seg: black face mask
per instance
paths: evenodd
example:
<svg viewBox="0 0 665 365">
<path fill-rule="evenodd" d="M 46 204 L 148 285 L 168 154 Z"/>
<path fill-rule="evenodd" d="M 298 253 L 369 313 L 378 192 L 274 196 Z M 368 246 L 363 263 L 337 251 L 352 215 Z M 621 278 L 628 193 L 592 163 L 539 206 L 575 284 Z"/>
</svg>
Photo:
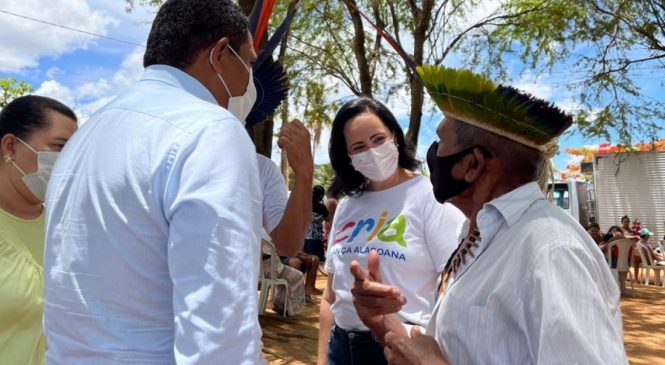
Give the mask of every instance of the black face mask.
<svg viewBox="0 0 665 365">
<path fill-rule="evenodd" d="M 476 148 L 480 148 L 483 153 L 487 158 L 492 156 L 481 146 L 474 146 L 470 147 L 451 155 L 441 157 L 437 156 L 438 142 L 434 142 L 430 147 L 427 154 L 427 162 L 430 173 L 430 179 L 432 184 L 435 197 L 439 203 L 444 203 L 449 199 L 460 194 L 472 185 L 463 179 L 455 179 L 452 175 L 452 170 L 455 164 L 462 158 L 473 151 Z"/>
</svg>

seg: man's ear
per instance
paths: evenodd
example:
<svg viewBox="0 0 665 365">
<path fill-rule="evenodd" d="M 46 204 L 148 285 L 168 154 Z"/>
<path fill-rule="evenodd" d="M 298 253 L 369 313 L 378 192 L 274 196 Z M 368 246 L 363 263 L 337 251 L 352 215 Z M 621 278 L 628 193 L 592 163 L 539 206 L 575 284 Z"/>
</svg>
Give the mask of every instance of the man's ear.
<svg viewBox="0 0 665 365">
<path fill-rule="evenodd" d="M 209 63 L 217 73 L 222 73 L 223 67 L 221 60 L 223 56 L 225 50 L 229 43 L 227 37 L 223 37 L 213 45 L 209 52 Z"/>
<path fill-rule="evenodd" d="M 474 148 L 470 154 L 465 157 L 467 166 L 465 175 L 464 180 L 470 183 L 474 182 L 485 170 L 487 167 L 487 159 L 486 157 L 479 148 Z"/>
</svg>

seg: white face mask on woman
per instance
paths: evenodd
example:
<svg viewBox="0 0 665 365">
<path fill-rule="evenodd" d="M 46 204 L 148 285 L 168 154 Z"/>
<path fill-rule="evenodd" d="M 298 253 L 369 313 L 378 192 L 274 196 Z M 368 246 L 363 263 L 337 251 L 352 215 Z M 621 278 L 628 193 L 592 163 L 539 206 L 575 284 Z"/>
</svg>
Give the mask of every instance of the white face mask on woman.
<svg viewBox="0 0 665 365">
<path fill-rule="evenodd" d="M 399 154 L 397 147 L 391 139 L 381 145 L 353 155 L 349 155 L 354 168 L 369 180 L 375 182 L 383 182 L 392 176 L 397 169 Z"/>
<path fill-rule="evenodd" d="M 37 155 L 38 168 L 36 172 L 32 173 L 27 173 L 16 164 L 13 159 L 11 161 L 16 169 L 24 175 L 21 178 L 24 183 L 33 195 L 43 202 L 45 201 L 46 191 L 53 167 L 60 152 L 44 151 L 35 151 L 34 149 L 21 139 L 17 137 L 17 139 L 33 152 Z"/>
<path fill-rule="evenodd" d="M 248 73 L 248 84 L 245 93 L 240 96 L 233 96 L 230 91 L 221 74 L 217 74 L 223 85 L 229 95 L 229 100 L 227 110 L 237 117 L 243 125 L 246 123 L 246 119 L 250 112 L 257 98 L 257 91 L 254 82 L 252 69 L 248 67 L 232 47 L 228 45 L 229 48 L 240 61 L 246 69 Z M 212 66 L 212 61 L 213 51 L 211 50 L 209 61 Z"/>
</svg>

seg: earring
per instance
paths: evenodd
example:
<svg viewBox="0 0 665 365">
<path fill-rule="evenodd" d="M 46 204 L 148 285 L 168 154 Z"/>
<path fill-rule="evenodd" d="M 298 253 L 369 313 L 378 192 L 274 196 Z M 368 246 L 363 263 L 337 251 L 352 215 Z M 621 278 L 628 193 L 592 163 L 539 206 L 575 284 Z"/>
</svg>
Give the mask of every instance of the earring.
<svg viewBox="0 0 665 365">
<path fill-rule="evenodd" d="M 9 163 L 13 160 L 12 159 L 9 155 L 5 155 L 4 157 L 5 163 Z"/>
</svg>

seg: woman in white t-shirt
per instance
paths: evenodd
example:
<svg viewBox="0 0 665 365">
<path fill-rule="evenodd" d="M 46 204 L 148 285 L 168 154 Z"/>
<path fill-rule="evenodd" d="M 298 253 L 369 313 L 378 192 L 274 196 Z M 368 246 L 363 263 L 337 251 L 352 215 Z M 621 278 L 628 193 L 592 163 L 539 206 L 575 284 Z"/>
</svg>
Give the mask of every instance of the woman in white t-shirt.
<svg viewBox="0 0 665 365">
<path fill-rule="evenodd" d="M 386 364 L 382 345 L 376 341 L 358 317 L 352 302 L 351 287 L 354 279 L 348 270 L 353 259 L 366 266 L 368 253 L 375 250 L 381 259 L 380 272 L 384 282 L 400 287 L 408 302 L 398 314 L 404 325 L 426 325 L 435 303 L 439 278 L 449 257 L 457 245 L 457 230 L 465 218 L 458 209 L 449 204 L 441 205 L 435 200 L 429 180 L 415 173 L 420 163 L 414 158 L 413 148 L 407 144 L 402 130 L 392 113 L 380 102 L 367 98 L 360 98 L 344 104 L 333 121 L 329 151 L 331 163 L 337 174 L 331 189 L 342 192 L 347 196 L 338 204 L 329 238 L 326 266 L 328 281 L 321 301 L 318 363 L 331 365 L 348 364 Z"/>
</svg>

